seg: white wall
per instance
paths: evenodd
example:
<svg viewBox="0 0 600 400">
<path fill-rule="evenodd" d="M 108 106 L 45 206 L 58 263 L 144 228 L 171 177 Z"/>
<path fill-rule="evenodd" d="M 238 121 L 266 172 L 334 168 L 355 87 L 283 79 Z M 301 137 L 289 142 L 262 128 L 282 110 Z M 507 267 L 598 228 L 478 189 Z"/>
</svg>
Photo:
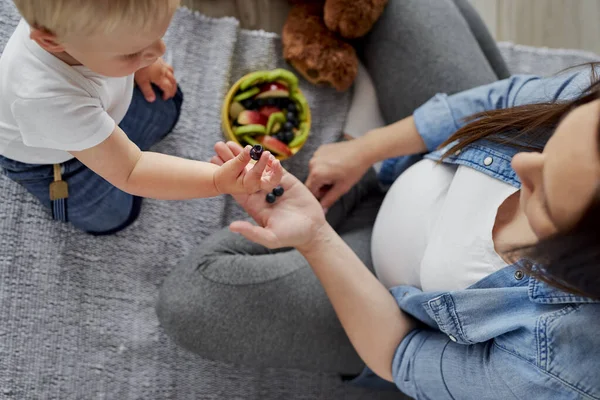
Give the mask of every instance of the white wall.
<svg viewBox="0 0 600 400">
<path fill-rule="evenodd" d="M 560 48 L 576 48 L 588 50 L 600 53 L 600 0 L 471 0 L 490 28 L 496 39 L 503 41 L 511 41 L 515 43 Z"/>
</svg>

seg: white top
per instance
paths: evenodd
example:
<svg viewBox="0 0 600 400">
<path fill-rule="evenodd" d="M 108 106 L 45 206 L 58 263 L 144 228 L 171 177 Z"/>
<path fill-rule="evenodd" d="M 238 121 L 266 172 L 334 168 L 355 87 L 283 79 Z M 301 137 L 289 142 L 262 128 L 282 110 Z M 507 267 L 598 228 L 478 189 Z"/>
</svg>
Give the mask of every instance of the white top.
<svg viewBox="0 0 600 400">
<path fill-rule="evenodd" d="M 122 78 L 110 78 L 101 76 L 82 66 L 70 66 L 44 50 L 30 38 L 30 27 L 22 20 L 6 46 L 0 60 L 0 155 L 21 162 L 35 164 L 49 164 L 60 163 L 73 158 L 67 151 L 80 151 L 96 146 L 108 138 L 126 114 L 131 102 L 134 83 L 133 75 Z"/>
<path fill-rule="evenodd" d="M 353 86 L 352 100 L 344 128 L 344 133 L 355 138 L 363 135 L 369 131 L 385 125 L 383 117 L 381 113 L 375 88 L 372 79 L 363 64 L 359 62 L 357 77 Z M 378 173 L 382 163 L 377 163 L 374 167 Z"/>
<path fill-rule="evenodd" d="M 492 231 L 499 206 L 518 189 L 508 184 L 468 167 L 442 164 L 429 160 L 422 160 L 403 173 L 390 188 L 377 217 L 372 236 L 372 257 L 377 276 L 387 288 L 403 285 L 413 286 L 426 291 L 447 291 L 464 289 L 507 265 L 497 254 L 493 246 Z"/>
</svg>

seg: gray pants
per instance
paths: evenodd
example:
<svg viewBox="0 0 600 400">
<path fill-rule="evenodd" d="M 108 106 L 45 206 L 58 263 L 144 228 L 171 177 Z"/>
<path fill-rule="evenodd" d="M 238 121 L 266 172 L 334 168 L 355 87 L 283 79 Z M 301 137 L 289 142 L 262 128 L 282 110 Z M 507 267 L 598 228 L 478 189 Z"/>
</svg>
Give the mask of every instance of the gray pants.
<svg viewBox="0 0 600 400">
<path fill-rule="evenodd" d="M 165 331 L 180 345 L 208 359 L 258 367 L 291 368 L 352 374 L 360 372 L 364 365 L 349 342 L 324 291 L 304 258 L 294 249 L 271 251 L 231 233 L 226 229 L 208 238 L 169 275 L 160 291 L 157 313 Z M 386 123 L 392 123 L 411 114 L 419 106 L 438 92 L 453 93 L 508 77 L 508 72 L 494 43 L 481 21 L 466 0 L 392 0 L 372 33 L 361 44 L 361 56 L 374 81 Z M 372 269 L 370 246 L 372 227 L 384 194 L 380 191 L 372 171 L 329 211 L 328 220 L 367 266 Z"/>
</svg>

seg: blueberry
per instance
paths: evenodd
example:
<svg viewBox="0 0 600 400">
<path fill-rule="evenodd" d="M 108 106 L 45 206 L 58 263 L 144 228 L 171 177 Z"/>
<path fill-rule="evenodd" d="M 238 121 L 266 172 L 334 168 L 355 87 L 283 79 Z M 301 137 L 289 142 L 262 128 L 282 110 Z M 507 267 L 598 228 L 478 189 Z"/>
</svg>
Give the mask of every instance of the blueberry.
<svg viewBox="0 0 600 400">
<path fill-rule="evenodd" d="M 296 113 L 292 111 L 288 111 L 287 116 L 287 120 L 293 120 L 297 119 L 297 115 Z"/>
<path fill-rule="evenodd" d="M 275 106 L 277 105 L 277 101 L 276 98 L 268 98 L 266 101 L 266 105 L 271 106 Z"/>
<path fill-rule="evenodd" d="M 276 99 L 276 106 L 277 106 L 282 109 L 286 109 L 290 103 L 290 102 L 289 98 L 283 97 Z"/>
<path fill-rule="evenodd" d="M 256 104 L 256 108 L 259 108 L 263 106 L 267 105 L 269 99 L 254 99 L 254 101 Z"/>
<path fill-rule="evenodd" d="M 294 140 L 295 136 L 294 132 L 292 131 L 287 130 L 283 132 L 281 141 L 285 143 L 285 144 L 289 144 L 290 142 Z"/>
<path fill-rule="evenodd" d="M 284 125 L 283 128 L 283 130 L 292 131 L 294 127 L 294 123 L 288 120 Z"/>
<path fill-rule="evenodd" d="M 277 198 L 275 194 L 271 193 L 269 193 L 266 195 L 266 199 L 267 203 L 272 204 L 274 204 L 275 203 Z"/>
<path fill-rule="evenodd" d="M 290 102 L 287 106 L 287 110 L 291 112 L 295 112 L 297 111 L 297 107 L 295 103 L 294 102 Z"/>
<path fill-rule="evenodd" d="M 256 161 L 260 160 L 261 157 L 263 153 L 263 147 L 260 145 L 255 145 L 250 151 L 250 155 L 252 159 Z"/>
<path fill-rule="evenodd" d="M 283 187 L 279 186 L 275 188 L 272 193 L 277 197 L 281 197 L 284 193 L 284 191 Z"/>
<path fill-rule="evenodd" d="M 255 104 L 253 99 L 247 99 L 242 101 L 242 105 L 245 109 L 250 110 L 254 109 L 255 108 Z"/>
<path fill-rule="evenodd" d="M 273 136 L 276 139 L 283 142 L 284 140 L 284 135 L 283 137 L 284 132 L 282 131 L 279 132 Z"/>
</svg>

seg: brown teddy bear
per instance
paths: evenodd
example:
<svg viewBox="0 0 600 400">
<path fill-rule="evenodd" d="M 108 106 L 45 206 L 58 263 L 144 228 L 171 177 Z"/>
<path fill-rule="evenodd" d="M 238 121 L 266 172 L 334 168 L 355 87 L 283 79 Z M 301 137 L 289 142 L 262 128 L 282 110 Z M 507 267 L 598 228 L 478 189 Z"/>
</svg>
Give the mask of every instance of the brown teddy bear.
<svg viewBox="0 0 600 400">
<path fill-rule="evenodd" d="M 289 0 L 293 5 L 284 27 L 282 37 L 284 57 L 293 67 L 309 81 L 317 85 L 326 85 L 331 86 L 340 91 L 344 91 L 351 87 L 358 73 L 358 57 L 355 50 L 348 40 L 355 39 L 365 36 L 372 28 L 383 12 L 388 0 Z"/>
</svg>

